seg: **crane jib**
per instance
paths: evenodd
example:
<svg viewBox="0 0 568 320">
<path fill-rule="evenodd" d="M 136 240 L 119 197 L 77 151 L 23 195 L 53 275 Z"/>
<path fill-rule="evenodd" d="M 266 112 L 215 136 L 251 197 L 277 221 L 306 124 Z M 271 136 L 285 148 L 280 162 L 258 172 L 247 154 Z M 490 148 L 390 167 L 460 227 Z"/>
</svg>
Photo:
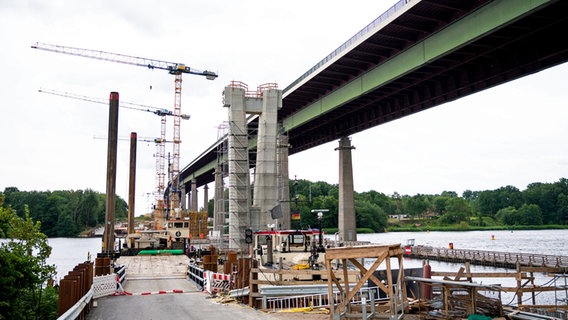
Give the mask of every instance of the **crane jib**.
<svg viewBox="0 0 568 320">
<path fill-rule="evenodd" d="M 107 61 L 140 66 L 149 68 L 150 69 L 159 69 L 166 70 L 171 74 L 187 73 L 205 76 L 207 80 L 212 80 L 218 77 L 216 73 L 209 71 L 201 71 L 190 68 L 181 63 L 176 63 L 127 55 L 96 50 L 71 47 L 37 42 L 31 45 L 31 48 L 60 53 Z"/>
</svg>

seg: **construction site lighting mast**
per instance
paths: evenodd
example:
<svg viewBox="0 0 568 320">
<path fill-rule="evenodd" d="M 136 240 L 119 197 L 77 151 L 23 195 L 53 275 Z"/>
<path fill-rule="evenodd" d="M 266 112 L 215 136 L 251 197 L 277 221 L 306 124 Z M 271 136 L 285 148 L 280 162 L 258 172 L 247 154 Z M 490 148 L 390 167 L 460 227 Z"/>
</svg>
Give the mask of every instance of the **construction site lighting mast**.
<svg viewBox="0 0 568 320">
<path fill-rule="evenodd" d="M 202 71 L 190 68 L 184 64 L 168 62 L 160 60 L 144 58 L 96 50 L 71 47 L 57 45 L 37 42 L 31 46 L 31 48 L 71 55 L 138 66 L 145 67 L 152 69 L 162 69 L 175 76 L 174 115 L 177 115 L 174 119 L 173 158 L 172 174 L 173 178 L 171 182 L 171 209 L 178 208 L 179 204 L 178 186 L 179 182 L 180 134 L 179 122 L 181 111 L 181 91 L 182 77 L 183 73 L 204 76 L 209 80 L 214 80 L 219 75 L 210 71 Z"/>
<path fill-rule="evenodd" d="M 155 198 L 157 207 L 163 209 L 165 185 L 165 143 L 173 141 L 166 141 L 166 116 L 175 116 L 173 112 L 169 110 L 125 101 L 120 101 L 120 108 L 125 108 L 152 113 L 161 117 L 161 137 L 148 142 L 155 142 L 157 147 L 156 160 L 156 185 Z M 105 99 L 66 92 L 58 91 L 50 89 L 40 88 L 38 92 L 69 98 L 108 105 L 108 101 Z M 155 227 L 159 228 L 163 226 L 163 215 L 159 209 L 160 212 L 153 217 L 154 221 Z M 190 116 L 186 114 L 182 114 L 178 117 L 184 120 L 189 120 Z"/>
</svg>

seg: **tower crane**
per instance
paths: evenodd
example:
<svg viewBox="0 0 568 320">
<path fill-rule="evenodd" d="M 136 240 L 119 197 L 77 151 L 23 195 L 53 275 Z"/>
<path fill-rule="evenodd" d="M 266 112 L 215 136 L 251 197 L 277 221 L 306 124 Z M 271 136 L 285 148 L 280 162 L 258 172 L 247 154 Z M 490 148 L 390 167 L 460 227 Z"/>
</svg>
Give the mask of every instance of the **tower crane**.
<svg viewBox="0 0 568 320">
<path fill-rule="evenodd" d="M 170 116 L 177 117 L 171 111 L 166 109 L 153 107 L 125 101 L 120 101 L 120 107 L 152 113 L 161 117 L 161 137 L 147 142 L 155 142 L 157 147 L 156 160 L 156 190 L 155 194 L 156 198 L 156 204 L 159 212 L 154 215 L 155 225 L 156 228 L 160 228 L 163 224 L 163 214 L 162 214 L 164 199 L 163 197 L 165 189 L 165 143 L 174 141 L 166 141 L 166 116 Z M 108 105 L 108 100 L 100 98 L 66 92 L 58 91 L 50 89 L 40 88 L 38 92 L 69 98 Z M 186 114 L 180 114 L 179 118 L 186 120 L 190 119 L 190 116 Z"/>
<path fill-rule="evenodd" d="M 96 50 L 71 47 L 37 42 L 30 48 L 77 56 L 107 61 L 144 67 L 151 69 L 159 69 L 168 71 L 168 73 L 175 76 L 174 87 L 175 87 L 174 94 L 174 124 L 173 147 L 173 156 L 171 190 L 171 209 L 179 208 L 179 197 L 178 193 L 179 175 L 180 143 L 181 93 L 182 76 L 184 73 L 203 76 L 209 80 L 214 80 L 217 76 L 216 72 L 208 71 L 202 71 L 191 68 L 181 63 L 175 63 L 120 54 Z M 158 203 L 159 210 L 158 214 L 163 215 L 162 209 L 163 199 L 162 203 Z"/>
<path fill-rule="evenodd" d="M 120 100 L 120 107 L 125 108 L 141 111 L 149 112 L 159 116 L 176 116 L 171 110 L 160 108 L 153 107 L 141 104 L 124 101 Z M 40 88 L 38 92 L 50 94 L 74 99 L 81 100 L 108 105 L 108 99 L 106 99 L 95 97 L 91 97 L 72 93 L 53 90 L 52 89 Z M 190 119 L 190 116 L 186 114 L 180 114 L 179 117 L 184 120 Z"/>
</svg>

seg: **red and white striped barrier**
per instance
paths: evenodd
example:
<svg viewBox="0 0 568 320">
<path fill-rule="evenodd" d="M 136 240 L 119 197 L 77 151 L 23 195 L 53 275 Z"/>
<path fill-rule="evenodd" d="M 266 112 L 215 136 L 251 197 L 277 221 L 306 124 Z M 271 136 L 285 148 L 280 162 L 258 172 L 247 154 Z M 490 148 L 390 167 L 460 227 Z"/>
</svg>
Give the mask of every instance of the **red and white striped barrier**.
<svg viewBox="0 0 568 320">
<path fill-rule="evenodd" d="M 231 280 L 231 276 L 228 274 L 218 273 L 210 271 L 204 271 L 204 290 L 209 293 L 227 292 L 230 290 Z"/>
<path fill-rule="evenodd" d="M 173 290 L 160 290 L 156 292 L 147 292 L 133 293 L 128 294 L 130 295 L 153 295 L 157 294 L 159 295 L 177 293 L 184 293 L 184 291 L 182 290 L 175 289 Z"/>
</svg>

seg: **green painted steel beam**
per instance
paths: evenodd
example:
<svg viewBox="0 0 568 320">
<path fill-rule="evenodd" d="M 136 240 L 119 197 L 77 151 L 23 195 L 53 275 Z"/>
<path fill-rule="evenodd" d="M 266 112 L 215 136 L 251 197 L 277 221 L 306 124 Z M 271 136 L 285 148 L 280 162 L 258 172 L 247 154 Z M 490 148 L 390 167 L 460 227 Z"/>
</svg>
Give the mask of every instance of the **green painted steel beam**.
<svg viewBox="0 0 568 320">
<path fill-rule="evenodd" d="M 217 159 L 199 168 L 195 171 L 190 174 L 180 181 L 180 183 L 186 183 L 184 184 L 190 183 L 192 179 L 204 175 L 208 172 L 212 170 L 214 171 L 220 161 L 222 163 L 228 161 L 228 154 L 222 154 L 220 159 Z M 257 137 L 251 137 L 248 142 L 248 150 L 256 150 L 257 142 Z"/>
<path fill-rule="evenodd" d="M 379 87 L 463 46 L 476 40 L 484 35 L 512 22 L 542 6 L 557 0 L 533 0 L 527 1 L 507 0 L 491 2 L 446 28 L 416 44 L 410 48 L 382 64 L 354 79 L 331 93 L 283 120 L 284 131 L 289 131 L 313 120 L 323 114 L 336 109 L 349 102 Z"/>
</svg>

